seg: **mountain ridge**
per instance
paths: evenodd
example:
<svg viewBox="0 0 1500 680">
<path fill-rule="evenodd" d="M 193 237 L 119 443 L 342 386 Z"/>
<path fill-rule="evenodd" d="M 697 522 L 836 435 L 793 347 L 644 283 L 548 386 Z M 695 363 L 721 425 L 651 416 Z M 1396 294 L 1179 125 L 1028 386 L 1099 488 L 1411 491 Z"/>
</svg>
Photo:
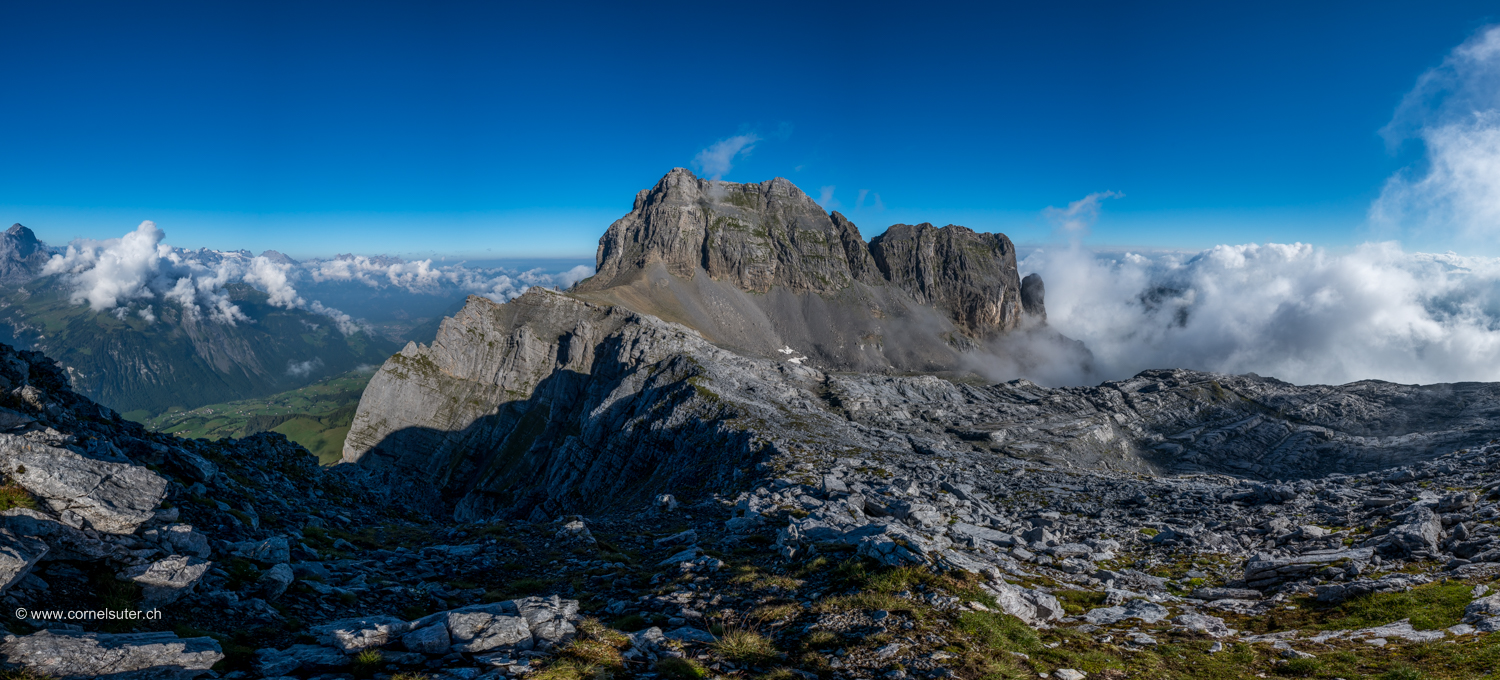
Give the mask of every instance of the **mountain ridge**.
<svg viewBox="0 0 1500 680">
<path fill-rule="evenodd" d="M 1014 246 L 1003 234 L 980 234 L 960 226 L 898 225 L 867 243 L 855 225 L 839 212 L 827 213 L 791 182 L 780 177 L 752 185 L 705 180 L 676 167 L 650 188 L 637 193 L 630 213 L 611 224 L 599 241 L 595 275 L 569 290 L 583 299 L 619 306 L 693 327 L 711 341 L 739 352 L 770 358 L 789 348 L 830 369 L 869 371 L 966 371 L 963 353 L 984 349 L 988 342 L 1018 329 L 1043 327 L 1041 316 L 1024 311 Z"/>
</svg>

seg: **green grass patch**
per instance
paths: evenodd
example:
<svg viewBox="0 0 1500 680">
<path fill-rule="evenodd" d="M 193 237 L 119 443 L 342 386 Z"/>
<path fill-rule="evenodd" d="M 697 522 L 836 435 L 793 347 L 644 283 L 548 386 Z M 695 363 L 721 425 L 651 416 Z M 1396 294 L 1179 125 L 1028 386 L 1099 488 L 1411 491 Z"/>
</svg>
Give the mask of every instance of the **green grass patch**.
<svg viewBox="0 0 1500 680">
<path fill-rule="evenodd" d="M 26 489 L 11 481 L 0 486 L 0 511 L 8 510 L 16 508 L 37 509 L 37 501 Z"/>
<path fill-rule="evenodd" d="M 757 665 L 765 664 L 777 657 L 777 651 L 770 639 L 754 631 L 743 629 L 729 629 L 712 645 L 714 650 L 727 659 L 738 664 Z"/>
<path fill-rule="evenodd" d="M 1100 592 L 1063 590 L 1052 593 L 1063 606 L 1066 613 L 1073 615 L 1085 613 L 1089 610 L 1103 606 L 1107 593 Z"/>
<path fill-rule="evenodd" d="M 665 680 L 701 680 L 709 675 L 708 671 L 694 660 L 673 658 L 659 659 L 654 666 L 655 672 Z"/>
<path fill-rule="evenodd" d="M 1460 622 L 1464 609 L 1470 602 L 1473 585 L 1458 581 L 1421 585 L 1407 592 L 1379 593 L 1353 598 L 1336 605 L 1321 605 L 1311 598 L 1294 599 L 1297 610 L 1278 609 L 1264 617 L 1249 620 L 1246 624 L 1248 629 L 1258 632 L 1272 632 L 1294 629 L 1331 630 L 1352 630 L 1384 625 L 1408 618 L 1417 630 L 1435 630 L 1450 627 Z"/>
</svg>

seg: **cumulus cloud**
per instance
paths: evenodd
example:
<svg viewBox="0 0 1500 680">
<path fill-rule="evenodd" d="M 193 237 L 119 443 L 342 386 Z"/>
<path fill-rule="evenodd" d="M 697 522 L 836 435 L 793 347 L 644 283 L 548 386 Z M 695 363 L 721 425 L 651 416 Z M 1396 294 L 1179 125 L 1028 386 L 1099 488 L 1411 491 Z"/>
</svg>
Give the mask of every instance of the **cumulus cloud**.
<svg viewBox="0 0 1500 680">
<path fill-rule="evenodd" d="M 71 299 L 75 304 L 88 303 L 94 311 L 111 313 L 122 319 L 132 311 L 148 323 L 154 323 L 159 316 L 151 301 L 171 302 L 181 307 L 187 316 L 202 316 L 229 325 L 252 320 L 231 300 L 227 287 L 234 283 L 245 283 L 267 294 L 268 304 L 287 309 L 302 309 L 327 317 L 344 335 L 372 331 L 366 324 L 318 300 L 307 300 L 297 289 L 298 282 L 361 284 L 375 289 L 394 288 L 413 293 L 437 294 L 456 291 L 484 296 L 497 302 L 506 302 L 534 286 L 566 288 L 595 273 L 584 264 L 556 274 L 539 269 L 524 271 L 434 264 L 432 260 L 406 261 L 396 257 L 341 255 L 331 259 L 296 262 L 274 253 L 256 257 L 245 251 L 184 250 L 163 243 L 165 234 L 148 220 L 121 238 L 102 241 L 77 240 L 45 265 L 44 274 L 60 274 L 72 288 Z"/>
<path fill-rule="evenodd" d="M 302 308 L 306 303 L 291 284 L 290 280 L 291 264 L 273 261 L 265 257 L 257 257 L 252 260 L 248 270 L 243 275 L 243 280 L 268 294 L 271 305 L 287 308 Z"/>
<path fill-rule="evenodd" d="M 702 174 L 716 181 L 732 169 L 734 157 L 748 155 L 761 138 L 754 134 L 742 134 L 721 140 L 702 150 L 694 157 L 693 164 Z"/>
<path fill-rule="evenodd" d="M 1020 263 L 1023 272 L 1039 272 L 1046 282 L 1048 322 L 1060 332 L 1083 341 L 1093 353 L 1093 364 L 1048 365 L 1032 370 L 1051 384 L 1093 384 L 1105 379 L 1121 379 L 1150 368 L 1185 368 L 1232 373 L 1252 372 L 1301 384 L 1339 384 L 1364 378 L 1406 383 L 1500 380 L 1500 259 L 1407 252 L 1395 243 L 1366 244 L 1346 254 L 1335 254 L 1306 244 L 1273 244 L 1222 245 L 1194 254 L 1127 254 L 1104 256 L 1076 249 L 1038 250 Z"/>
<path fill-rule="evenodd" d="M 94 311 L 106 311 L 129 305 L 133 301 L 160 297 L 179 303 L 187 315 L 197 316 L 205 312 L 213 320 L 231 325 L 249 319 L 229 298 L 223 288 L 229 281 L 241 278 L 248 263 L 219 258 L 196 258 L 184 251 L 163 244 L 164 233 L 151 221 L 144 221 L 133 231 L 120 238 L 101 241 L 79 240 L 69 245 L 63 253 L 54 255 L 44 267 L 43 274 L 62 274 L 72 285 L 71 302 L 87 302 Z M 148 308 L 141 316 L 149 321 L 154 317 Z"/>
<path fill-rule="evenodd" d="M 1458 241 L 1492 246 L 1500 241 L 1500 26 L 1486 28 L 1453 50 L 1438 66 L 1424 73 L 1403 100 L 1382 133 L 1393 150 L 1412 140 L 1422 144 L 1426 153 L 1423 167 L 1406 169 L 1389 178 L 1370 210 L 1371 223 L 1382 230 L 1454 238 Z"/>
<path fill-rule="evenodd" d="M 1101 201 L 1110 198 L 1123 198 L 1124 194 L 1112 191 L 1092 193 L 1079 200 L 1071 202 L 1066 208 L 1047 207 L 1042 214 L 1053 223 L 1056 230 L 1076 244 L 1088 235 L 1093 223 L 1097 220 Z"/>
<path fill-rule="evenodd" d="M 144 221 L 133 231 L 120 238 L 103 241 L 79 241 L 69 246 L 63 254 L 54 255 L 44 267 L 43 274 L 67 274 L 75 285 L 70 300 L 75 304 L 87 301 L 93 311 L 102 311 L 116 307 L 119 303 L 154 295 L 147 287 L 158 275 L 163 254 L 160 243 L 164 235 L 152 221 Z"/>
</svg>

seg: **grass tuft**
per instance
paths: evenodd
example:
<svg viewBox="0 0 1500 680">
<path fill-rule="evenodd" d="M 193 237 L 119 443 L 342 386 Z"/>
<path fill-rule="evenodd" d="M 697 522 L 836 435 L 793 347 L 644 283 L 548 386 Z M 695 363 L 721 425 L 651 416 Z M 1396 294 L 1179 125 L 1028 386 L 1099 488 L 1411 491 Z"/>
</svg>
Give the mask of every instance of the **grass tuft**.
<svg viewBox="0 0 1500 680">
<path fill-rule="evenodd" d="M 384 658 L 382 652 L 377 649 L 366 649 L 355 654 L 352 660 L 352 672 L 356 677 L 365 678 L 373 676 L 378 669 L 384 664 Z"/>
<path fill-rule="evenodd" d="M 768 638 L 753 631 L 744 629 L 730 629 L 725 631 L 722 637 L 712 645 L 713 649 L 725 658 L 736 663 L 751 665 L 763 664 L 777 657 L 777 651 L 774 645 Z"/>
<path fill-rule="evenodd" d="M 8 482 L 0 486 L 0 512 L 16 508 L 37 509 L 37 501 L 25 488 L 13 482 Z"/>
<path fill-rule="evenodd" d="M 693 660 L 669 657 L 658 660 L 654 666 L 655 671 L 665 680 L 701 680 L 709 676 L 707 670 Z"/>
</svg>

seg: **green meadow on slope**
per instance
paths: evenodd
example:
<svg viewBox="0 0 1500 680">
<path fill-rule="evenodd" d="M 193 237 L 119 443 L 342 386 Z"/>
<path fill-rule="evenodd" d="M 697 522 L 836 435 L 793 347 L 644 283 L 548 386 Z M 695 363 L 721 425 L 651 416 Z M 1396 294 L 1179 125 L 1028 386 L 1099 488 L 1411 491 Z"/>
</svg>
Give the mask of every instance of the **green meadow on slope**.
<svg viewBox="0 0 1500 680">
<path fill-rule="evenodd" d="M 176 408 L 141 421 L 150 429 L 189 438 L 219 439 L 228 437 L 239 438 L 266 431 L 281 433 L 314 453 L 325 466 L 340 459 L 344 439 L 347 434 L 362 393 L 374 373 L 373 367 L 329 377 L 302 388 L 258 399 L 250 399 L 186 409 Z"/>
</svg>

